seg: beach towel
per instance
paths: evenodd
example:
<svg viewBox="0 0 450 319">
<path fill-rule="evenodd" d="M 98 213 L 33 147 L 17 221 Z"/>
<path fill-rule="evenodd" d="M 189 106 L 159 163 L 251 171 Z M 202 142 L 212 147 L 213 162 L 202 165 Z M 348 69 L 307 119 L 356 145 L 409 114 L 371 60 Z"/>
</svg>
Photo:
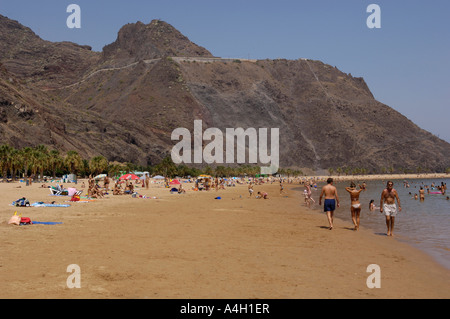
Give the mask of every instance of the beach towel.
<svg viewBox="0 0 450 319">
<path fill-rule="evenodd" d="M 41 202 L 36 202 L 31 205 L 31 206 L 36 207 L 70 207 L 70 205 L 68 204 L 48 204 Z"/>
<path fill-rule="evenodd" d="M 33 222 L 32 223 L 32 224 L 36 224 L 49 225 L 53 225 L 62 224 L 62 222 L 45 222 L 35 221 Z"/>
</svg>

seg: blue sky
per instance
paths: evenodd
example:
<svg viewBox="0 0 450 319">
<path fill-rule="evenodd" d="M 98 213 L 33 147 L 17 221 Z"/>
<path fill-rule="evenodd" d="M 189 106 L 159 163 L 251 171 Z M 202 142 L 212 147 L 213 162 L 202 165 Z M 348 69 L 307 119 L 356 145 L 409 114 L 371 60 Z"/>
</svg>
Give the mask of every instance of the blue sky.
<svg viewBox="0 0 450 319">
<path fill-rule="evenodd" d="M 20 0 L 10 1 L 0 0 L 0 13 L 30 28 L 43 39 L 51 41 L 69 41 L 92 46 L 94 50 L 101 51 L 104 46 L 114 41 L 120 28 L 125 24 L 140 21 L 147 24 L 154 19 L 161 19 L 171 24 L 192 41 L 206 48 L 216 56 L 237 58 L 268 59 L 283 58 L 290 59 L 307 58 L 320 60 L 354 76 L 363 77 L 377 100 L 390 106 L 424 129 L 450 142 L 450 24 L 449 20 L 450 0 L 419 1 L 415 0 L 280 0 L 276 1 L 258 0 L 225 1 L 209 0 L 131 0 L 125 1 L 107 0 Z M 69 14 L 66 10 L 69 4 L 78 4 L 81 9 L 81 29 L 69 29 L 65 23 Z M 381 9 L 381 29 L 369 29 L 365 23 L 369 15 L 366 11 L 369 4 L 378 4 Z"/>
</svg>

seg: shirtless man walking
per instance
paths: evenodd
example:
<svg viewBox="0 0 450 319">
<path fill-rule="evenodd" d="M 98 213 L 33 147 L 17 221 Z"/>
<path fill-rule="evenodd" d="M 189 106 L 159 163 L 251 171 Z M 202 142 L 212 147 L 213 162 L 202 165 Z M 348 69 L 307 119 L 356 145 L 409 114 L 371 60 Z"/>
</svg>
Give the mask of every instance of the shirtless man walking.
<svg viewBox="0 0 450 319">
<path fill-rule="evenodd" d="M 393 187 L 393 182 L 388 180 L 386 189 L 384 189 L 381 195 L 380 206 L 380 213 L 385 213 L 386 218 L 387 232 L 387 236 L 393 236 L 394 225 L 395 217 L 397 213 L 397 207 L 395 203 L 396 198 L 398 205 L 398 211 L 401 212 L 401 205 L 399 197 L 397 191 Z"/>
<path fill-rule="evenodd" d="M 335 209 L 336 207 L 336 203 L 338 208 L 340 207 L 339 202 L 339 200 L 336 187 L 334 186 L 333 185 L 333 179 L 328 177 L 327 181 L 327 185 L 323 186 L 322 191 L 319 198 L 319 205 L 321 205 L 322 198 L 323 196 L 325 197 L 324 206 L 324 212 L 326 212 L 329 224 L 330 225 L 329 230 L 333 230 L 333 218 Z"/>
<path fill-rule="evenodd" d="M 359 228 L 360 223 L 360 219 L 361 205 L 359 200 L 360 192 L 364 190 L 365 190 L 365 188 L 361 188 L 357 191 L 355 183 L 351 182 L 350 187 L 346 187 L 345 189 L 350 193 L 351 201 L 351 210 L 352 220 L 355 226 L 355 230 L 356 232 Z"/>
</svg>

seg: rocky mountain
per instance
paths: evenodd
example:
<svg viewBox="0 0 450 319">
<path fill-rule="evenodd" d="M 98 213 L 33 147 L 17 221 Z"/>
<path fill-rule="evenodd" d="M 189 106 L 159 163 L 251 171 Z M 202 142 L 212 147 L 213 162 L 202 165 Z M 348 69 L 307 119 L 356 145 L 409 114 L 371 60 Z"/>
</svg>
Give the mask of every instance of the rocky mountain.
<svg viewBox="0 0 450 319">
<path fill-rule="evenodd" d="M 29 29 L 5 17 L 0 16 L 0 142 L 7 143 L 17 148 L 42 144 L 65 151 L 75 149 L 86 158 L 101 154 L 110 160 L 135 162 L 144 165 L 153 165 L 169 154 L 176 142 L 171 140 L 171 133 L 176 128 L 186 128 L 193 133 L 194 120 L 203 120 L 203 129 L 214 126 L 224 132 L 228 128 L 280 128 L 280 167 L 324 169 L 344 166 L 366 168 L 369 172 L 389 167 L 414 169 L 418 166 L 432 170 L 441 171 L 450 166 L 450 144 L 423 130 L 392 108 L 375 100 L 363 78 L 356 78 L 320 61 L 302 59 L 296 60 L 233 60 L 216 58 L 204 48 L 196 45 L 167 23 L 157 20 L 144 24 L 140 22 L 123 26 L 115 42 L 104 47 L 102 52 L 94 52 L 88 47 L 67 42 L 53 43 L 41 39 Z"/>
<path fill-rule="evenodd" d="M 116 41 L 104 47 L 102 54 L 102 61 L 106 62 L 111 61 L 115 66 L 120 61 L 123 65 L 138 61 L 154 59 L 169 56 L 208 57 L 212 57 L 212 54 L 204 48 L 193 43 L 171 25 L 163 21 L 157 20 L 153 20 L 150 24 L 146 25 L 141 22 L 133 24 L 128 24 L 122 27 L 119 32 Z"/>
</svg>

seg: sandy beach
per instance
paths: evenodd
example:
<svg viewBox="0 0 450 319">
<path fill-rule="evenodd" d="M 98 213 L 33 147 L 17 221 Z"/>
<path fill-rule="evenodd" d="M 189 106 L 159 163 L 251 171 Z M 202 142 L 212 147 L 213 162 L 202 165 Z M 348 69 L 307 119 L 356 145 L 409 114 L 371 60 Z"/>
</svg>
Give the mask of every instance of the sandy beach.
<svg viewBox="0 0 450 319">
<path fill-rule="evenodd" d="M 254 186 L 255 193 L 263 190 L 269 194 L 269 200 L 249 198 L 246 184 L 228 188 L 224 190 L 195 192 L 190 189 L 193 184 L 183 184 L 187 194 L 171 194 L 159 184 L 151 184 L 150 189 L 139 188 L 137 192 L 152 198 L 133 198 L 129 195 L 110 196 L 90 202 L 66 203 L 69 198 L 64 196 L 51 196 L 49 190 L 36 183 L 26 187 L 24 183 L 0 183 L 0 235 L 1 245 L 0 264 L 1 298 L 124 298 L 175 299 L 268 298 L 272 299 L 335 298 L 450 298 L 450 272 L 421 251 L 390 237 L 375 234 L 362 226 L 358 232 L 353 231 L 353 225 L 339 219 L 339 214 L 348 213 L 337 211 L 334 230 L 329 231 L 326 216 L 304 206 L 302 193 L 292 190 L 299 184 L 285 184 L 285 194 L 280 194 L 278 183 Z M 69 207 L 12 207 L 10 202 L 25 196 L 31 203 L 41 201 L 72 205 Z M 15 211 L 34 221 L 63 223 L 56 225 L 32 225 L 22 226 L 8 225 L 8 221 Z M 67 288 L 67 279 L 71 275 L 66 268 L 73 263 L 80 267 L 81 288 Z M 370 275 L 366 268 L 373 263 L 379 266 L 381 288 L 368 289 L 367 280 Z M 80 180 L 77 185 L 65 184 L 80 189 Z"/>
</svg>

